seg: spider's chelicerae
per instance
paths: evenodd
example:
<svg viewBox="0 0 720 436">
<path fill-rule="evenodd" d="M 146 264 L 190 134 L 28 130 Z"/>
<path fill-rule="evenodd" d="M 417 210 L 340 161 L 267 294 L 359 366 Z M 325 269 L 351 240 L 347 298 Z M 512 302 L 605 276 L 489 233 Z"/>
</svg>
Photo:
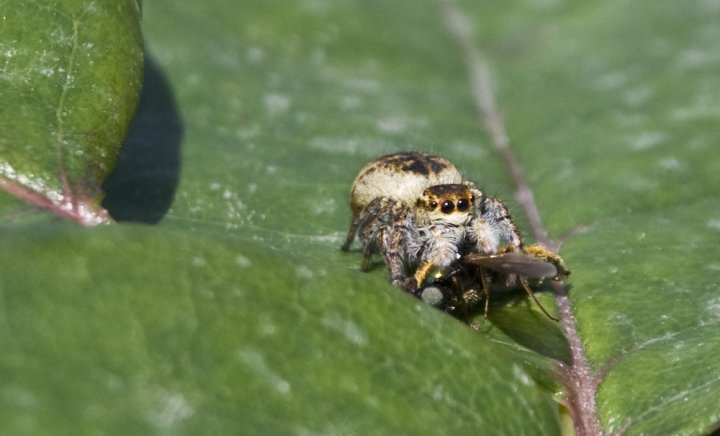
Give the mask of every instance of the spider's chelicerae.
<svg viewBox="0 0 720 436">
<path fill-rule="evenodd" d="M 522 239 L 503 201 L 485 194 L 469 181 L 465 181 L 452 163 L 441 157 L 415 152 L 402 152 L 381 157 L 364 166 L 353 183 L 351 194 L 352 223 L 342 249 L 348 251 L 357 234 L 362 244 L 363 259 L 362 270 L 368 271 L 373 253 L 379 252 L 382 256 L 394 285 L 414 293 L 423 284 L 428 273 L 434 269 L 442 270 L 450 267 L 463 256 L 470 254 L 495 254 L 501 250 L 522 251 Z"/>
</svg>

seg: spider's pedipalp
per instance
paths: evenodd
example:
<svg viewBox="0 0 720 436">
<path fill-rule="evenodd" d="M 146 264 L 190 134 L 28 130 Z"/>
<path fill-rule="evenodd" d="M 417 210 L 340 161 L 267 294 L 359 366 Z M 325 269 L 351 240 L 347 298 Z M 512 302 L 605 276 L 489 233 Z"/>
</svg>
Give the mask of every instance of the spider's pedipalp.
<svg viewBox="0 0 720 436">
<path fill-rule="evenodd" d="M 508 246 L 513 250 L 522 250 L 523 244 L 522 239 L 506 205 L 500 200 L 494 197 L 487 196 L 481 191 L 477 189 L 471 189 L 476 199 L 475 208 L 475 216 L 469 226 L 469 237 L 476 247 L 476 251 L 482 254 L 493 254 L 502 248 Z"/>
</svg>

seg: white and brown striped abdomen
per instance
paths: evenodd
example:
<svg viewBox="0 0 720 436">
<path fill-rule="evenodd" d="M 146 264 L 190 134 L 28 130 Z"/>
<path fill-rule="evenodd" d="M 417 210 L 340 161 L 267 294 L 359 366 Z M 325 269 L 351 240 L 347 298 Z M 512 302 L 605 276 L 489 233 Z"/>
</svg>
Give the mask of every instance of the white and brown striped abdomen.
<svg viewBox="0 0 720 436">
<path fill-rule="evenodd" d="M 453 164 L 444 158 L 423 153 L 415 152 L 400 152 L 380 157 L 370 162 L 361 169 L 351 188 L 351 207 L 354 217 L 375 198 L 382 197 L 394 198 L 411 207 L 422 196 L 424 191 L 431 186 L 449 184 L 457 184 L 462 182 L 462 176 Z"/>
</svg>

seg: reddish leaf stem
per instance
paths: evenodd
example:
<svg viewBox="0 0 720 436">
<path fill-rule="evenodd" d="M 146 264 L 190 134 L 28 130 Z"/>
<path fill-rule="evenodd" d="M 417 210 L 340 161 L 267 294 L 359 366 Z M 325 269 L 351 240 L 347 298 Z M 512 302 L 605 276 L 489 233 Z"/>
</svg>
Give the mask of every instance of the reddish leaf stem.
<svg viewBox="0 0 720 436">
<path fill-rule="evenodd" d="M 32 205 L 41 209 L 47 209 L 59 216 L 70 219 L 84 226 L 88 227 L 112 222 L 112 218 L 109 215 L 106 210 L 99 206 L 93 207 L 91 203 L 86 202 L 81 199 L 75 198 L 69 199 L 65 196 L 58 194 L 56 200 L 51 199 L 52 193 L 40 193 L 0 176 L 0 190 L 4 190 L 11 194 Z"/>
<path fill-rule="evenodd" d="M 536 240 L 543 245 L 554 248 L 542 223 L 532 190 L 513 150 L 506 132 L 503 119 L 496 105 L 490 78 L 489 68 L 480 51 L 473 41 L 471 27 L 453 0 L 439 0 L 451 34 L 459 46 L 467 68 L 474 99 L 482 121 L 489 133 L 492 141 L 505 163 L 515 185 L 517 201 L 524 210 Z M 578 435 L 595 435 L 601 433 L 597 415 L 595 398 L 599 380 L 593 373 L 585 353 L 584 346 L 580 337 L 566 286 L 561 283 L 555 283 L 556 303 L 558 307 L 561 327 L 569 343 L 572 359 L 570 364 L 558 363 L 563 381 L 567 390 L 567 402 L 574 421 L 575 430 Z"/>
</svg>

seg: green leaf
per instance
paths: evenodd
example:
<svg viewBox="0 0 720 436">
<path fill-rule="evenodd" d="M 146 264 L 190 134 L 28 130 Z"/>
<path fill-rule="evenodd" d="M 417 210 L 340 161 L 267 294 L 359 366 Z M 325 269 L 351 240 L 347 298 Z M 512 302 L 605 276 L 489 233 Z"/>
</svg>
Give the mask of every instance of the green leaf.
<svg viewBox="0 0 720 436">
<path fill-rule="evenodd" d="M 598 386 L 596 400 L 600 425 L 604 431 L 633 434 L 664 433 L 704 433 L 718 427 L 720 418 L 718 371 L 716 334 L 718 282 L 715 278 L 720 207 L 716 188 L 720 185 L 717 124 L 720 110 L 710 102 L 718 98 L 717 80 L 712 71 L 720 61 L 713 40 L 720 35 L 715 25 L 720 9 L 709 1 L 681 5 L 670 1 L 655 2 L 652 6 L 617 1 L 588 6 L 557 5 L 541 24 L 532 16 L 509 11 L 498 22 L 504 37 L 486 37 L 500 47 L 492 56 L 501 75 L 500 97 L 510 133 L 527 170 L 545 223 L 552 234 L 560 235 L 575 226 L 589 226 L 587 233 L 571 238 L 561 250 L 572 271 L 570 293 L 580 334 Z M 502 50 L 502 43 L 513 44 L 514 51 Z"/>
<path fill-rule="evenodd" d="M 172 434 L 285 433 L 444 433 L 551 434 L 570 431 L 568 409 L 598 423 L 600 431 L 648 434 L 709 432 L 720 423 L 717 334 L 719 178 L 717 69 L 718 9 L 712 2 L 633 4 L 617 0 L 594 4 L 563 2 L 422 2 L 349 1 L 175 2 L 157 0 L 144 6 L 144 31 L 150 54 L 142 103 L 116 170 L 107 181 L 106 207 L 116 219 L 156 223 L 153 227 L 126 223 L 87 230 L 37 214 L 25 214 L 20 202 L 0 195 L 0 420 L 9 433 L 168 433 Z M 514 192 L 513 179 L 478 116 L 466 55 L 445 19 L 454 7 L 472 30 L 470 43 L 488 62 L 497 105 L 550 237 L 564 242 L 561 252 L 573 274 L 568 279 L 571 313 L 558 325 L 545 318 L 521 290 L 491 296 L 489 317 L 477 330 L 392 288 L 380 263 L 367 275 L 358 271 L 360 253 L 338 251 L 349 222 L 348 192 L 354 176 L 367 160 L 403 148 L 445 155 L 482 188 L 509 203 L 529 242 L 533 239 Z M 596 403 L 590 412 L 574 403 L 579 389 L 587 389 Z M 543 306 L 553 309 L 552 286 L 537 290 Z M 579 371 L 578 355 L 588 361 L 588 373 Z"/>
<path fill-rule="evenodd" d="M 420 302 L 388 288 L 381 274 L 367 277 L 337 264 L 326 266 L 301 257 L 281 257 L 268 252 L 264 244 L 228 240 L 222 236 L 194 235 L 181 230 L 126 226 L 88 231 L 58 226 L 40 226 L 4 236 L 0 264 L 14 266 L 14 273 L 1 276 L 3 290 L 0 371 L 3 393 L 0 413 L 5 429 L 37 434 L 81 427 L 88 432 L 110 431 L 114 433 L 183 432 L 229 434 L 312 432 L 442 431 L 465 432 L 484 426 L 506 433 L 556 432 L 556 405 L 544 395 L 524 368 L 525 352 L 513 351 L 490 341 L 479 341 L 473 332 Z M 512 411 L 513 419 L 506 419 L 507 409 L 515 404 L 533 405 Z M 17 256 L 34 262 L 15 263 Z"/>
<path fill-rule="evenodd" d="M 588 290 L 576 296 L 576 307 L 581 329 L 587 338 L 586 349 L 602 378 L 598 393 L 600 417 L 610 431 L 626 428 L 634 433 L 651 433 L 658 429 L 670 432 L 705 432 L 717 425 L 719 412 L 716 400 L 720 387 L 716 376 L 720 366 L 713 357 L 720 349 L 716 328 L 720 318 L 717 282 L 714 277 L 720 251 L 712 241 L 718 234 L 713 216 L 720 216 L 720 202 L 715 200 L 666 209 L 662 215 L 648 216 L 644 214 L 622 220 L 609 220 L 567 246 L 569 256 L 595 266 L 587 269 L 583 277 L 578 277 L 573 285 Z M 579 245 L 595 244 L 597 249 L 578 253 Z"/>
<path fill-rule="evenodd" d="M 142 42 L 139 25 L 139 4 L 134 0 L 86 0 L 56 1 L 3 1 L 0 31 L 0 97 L 3 102 L 0 112 L 3 128 L 0 134 L 0 187 L 26 201 L 88 225 L 108 220 L 107 213 L 99 206 L 102 198 L 101 184 L 115 164 L 119 148 L 136 107 L 141 85 L 142 57 Z"/>
</svg>

